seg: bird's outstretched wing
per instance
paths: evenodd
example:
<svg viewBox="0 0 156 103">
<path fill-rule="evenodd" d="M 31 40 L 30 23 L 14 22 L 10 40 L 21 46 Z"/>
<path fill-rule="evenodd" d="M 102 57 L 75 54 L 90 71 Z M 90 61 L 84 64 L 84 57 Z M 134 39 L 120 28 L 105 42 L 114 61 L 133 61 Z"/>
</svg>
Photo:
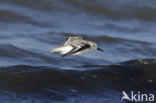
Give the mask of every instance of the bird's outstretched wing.
<svg viewBox="0 0 156 103">
<path fill-rule="evenodd" d="M 65 45 L 72 41 L 77 40 L 83 40 L 83 36 L 76 36 L 72 37 L 68 37 L 66 40 Z"/>
<path fill-rule="evenodd" d="M 67 53 L 61 56 L 63 57 L 76 53 L 84 50 L 90 48 L 90 45 L 89 44 L 81 43 L 82 44 L 78 44 L 70 45 L 74 48 L 72 50 Z"/>
<path fill-rule="evenodd" d="M 73 49 L 67 53 L 61 56 L 63 57 L 73 54 L 73 52 L 77 49 L 79 48 L 77 47 L 73 45 L 72 44 Z"/>
</svg>

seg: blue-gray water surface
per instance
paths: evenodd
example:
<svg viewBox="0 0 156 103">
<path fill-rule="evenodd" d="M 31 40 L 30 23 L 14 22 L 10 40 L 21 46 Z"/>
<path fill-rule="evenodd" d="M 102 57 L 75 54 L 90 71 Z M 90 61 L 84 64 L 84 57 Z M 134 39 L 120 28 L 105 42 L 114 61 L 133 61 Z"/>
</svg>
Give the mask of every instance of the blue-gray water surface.
<svg viewBox="0 0 156 103">
<path fill-rule="evenodd" d="M 152 93 L 156 95 L 156 0 L 93 0 L 95 1 L 89 0 L 0 0 L 0 103 L 122 103 L 130 103 L 127 101 L 121 101 L 122 95 L 122 91 L 129 93 L 133 91 L 145 93 Z M 104 52 L 95 51 L 81 56 L 69 56 L 62 58 L 60 54 L 56 54 L 49 52 L 54 48 L 64 43 L 66 38 L 70 36 L 76 36 L 79 35 L 83 36 L 88 40 L 96 42 L 100 48 L 104 49 Z"/>
</svg>

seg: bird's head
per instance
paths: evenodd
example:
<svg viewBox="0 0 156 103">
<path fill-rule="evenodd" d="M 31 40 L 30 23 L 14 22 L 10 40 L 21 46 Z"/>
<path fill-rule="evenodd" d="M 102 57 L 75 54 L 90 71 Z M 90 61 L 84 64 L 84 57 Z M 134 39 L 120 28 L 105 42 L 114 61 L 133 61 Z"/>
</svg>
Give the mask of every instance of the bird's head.
<svg viewBox="0 0 156 103">
<path fill-rule="evenodd" d="M 90 45 L 96 50 L 100 50 L 99 51 L 103 52 L 104 50 L 98 47 L 96 43 L 94 43 Z"/>
</svg>

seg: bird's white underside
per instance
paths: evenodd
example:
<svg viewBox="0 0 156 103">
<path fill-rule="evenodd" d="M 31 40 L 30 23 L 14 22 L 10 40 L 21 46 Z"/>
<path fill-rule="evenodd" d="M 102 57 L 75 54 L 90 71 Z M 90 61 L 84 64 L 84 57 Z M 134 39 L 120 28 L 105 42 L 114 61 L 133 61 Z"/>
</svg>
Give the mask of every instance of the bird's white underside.
<svg viewBox="0 0 156 103">
<path fill-rule="evenodd" d="M 58 52 L 62 54 L 65 54 L 69 52 L 73 49 L 73 47 L 69 45 L 65 46 L 63 46 L 53 49 L 52 52 Z"/>
</svg>

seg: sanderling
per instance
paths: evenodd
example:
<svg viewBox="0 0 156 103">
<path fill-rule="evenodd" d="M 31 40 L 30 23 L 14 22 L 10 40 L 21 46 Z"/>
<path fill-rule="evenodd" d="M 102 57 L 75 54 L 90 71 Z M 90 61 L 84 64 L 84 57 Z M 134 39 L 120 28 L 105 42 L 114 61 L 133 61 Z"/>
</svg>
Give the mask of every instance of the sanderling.
<svg viewBox="0 0 156 103">
<path fill-rule="evenodd" d="M 91 51 L 98 50 L 103 52 L 103 50 L 99 48 L 98 47 L 96 43 L 91 41 L 85 40 L 84 41 L 83 36 L 73 36 L 75 37 L 71 37 L 67 38 L 65 44 L 58 47 L 52 50 L 51 52 L 56 53 L 64 54 L 61 56 L 64 57 L 70 55 L 79 55 L 87 53 Z"/>
</svg>

